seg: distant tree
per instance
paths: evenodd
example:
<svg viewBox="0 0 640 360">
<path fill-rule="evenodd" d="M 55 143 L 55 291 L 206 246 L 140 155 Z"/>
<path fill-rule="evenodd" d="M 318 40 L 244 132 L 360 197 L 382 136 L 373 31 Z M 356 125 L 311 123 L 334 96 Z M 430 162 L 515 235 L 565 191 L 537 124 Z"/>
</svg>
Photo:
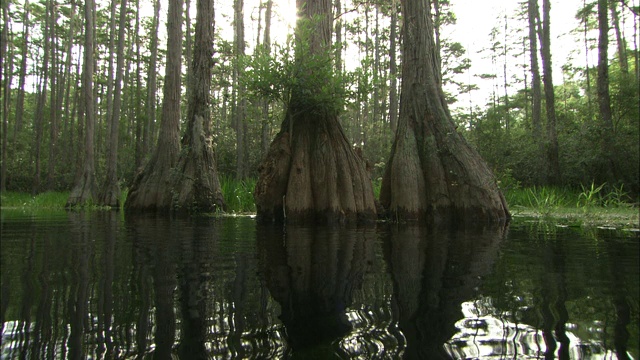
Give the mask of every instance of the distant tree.
<svg viewBox="0 0 640 360">
<path fill-rule="evenodd" d="M 69 207 L 86 204 L 95 200 L 97 196 L 97 189 L 95 173 L 94 141 L 95 125 L 94 93 L 93 88 L 94 60 L 94 21 L 95 5 L 93 0 L 86 0 L 84 6 L 84 13 L 85 27 L 83 69 L 82 78 L 83 80 L 82 85 L 84 105 L 85 132 L 84 159 L 82 170 L 77 177 L 74 188 L 71 191 L 65 207 Z"/>
<path fill-rule="evenodd" d="M 339 111 L 344 105 L 343 83 L 336 81 L 334 64 L 330 57 L 330 52 L 333 19 L 331 2 L 324 0 L 296 0 L 299 17 L 296 27 L 295 78 L 290 94 L 287 111 L 281 127 L 259 169 L 259 176 L 254 195 L 259 218 L 272 221 L 305 222 L 315 222 L 326 223 L 362 220 L 372 220 L 376 213 L 371 182 L 362 160 L 351 147 L 338 120 Z"/>
<path fill-rule="evenodd" d="M 506 220 L 510 217 L 505 200 L 488 166 L 458 132 L 451 118 L 439 80 L 434 30 L 430 5 L 425 1 L 403 0 L 402 7 L 404 20 L 403 33 L 403 55 L 400 112 L 396 136 L 382 182 L 380 201 L 383 207 L 389 210 L 391 218 L 395 220 L 419 220 L 429 222 L 462 222 Z"/>
<path fill-rule="evenodd" d="M 143 170 L 136 175 L 129 192 L 125 205 L 125 210 L 129 212 L 152 211 L 165 212 L 171 210 L 173 196 L 170 186 L 172 171 L 178 160 L 180 148 L 179 127 L 180 119 L 182 44 L 182 14 L 183 0 L 170 0 L 167 21 L 167 49 L 161 120 L 161 127 L 157 145 L 150 159 Z"/>
<path fill-rule="evenodd" d="M 173 204 L 176 209 L 191 211 L 213 211 L 224 208 L 224 202 L 218 178 L 212 142 L 210 104 L 211 78 L 211 69 L 213 65 L 214 25 L 214 10 L 213 0 L 197 0 L 197 12 L 194 47 L 189 80 L 187 87 L 188 96 L 187 113 L 187 128 L 182 138 L 182 150 L 172 180 L 172 188 L 175 195 Z"/>
</svg>

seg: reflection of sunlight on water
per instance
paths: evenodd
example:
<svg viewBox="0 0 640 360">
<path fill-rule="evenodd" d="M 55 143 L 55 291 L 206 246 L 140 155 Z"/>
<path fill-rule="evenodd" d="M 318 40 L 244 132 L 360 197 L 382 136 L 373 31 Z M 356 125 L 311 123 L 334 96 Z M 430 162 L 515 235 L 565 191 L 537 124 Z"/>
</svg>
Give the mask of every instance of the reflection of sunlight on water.
<svg viewBox="0 0 640 360">
<path fill-rule="evenodd" d="M 352 309 L 347 311 L 346 315 L 352 327 L 352 332 L 339 341 L 340 348 L 348 355 L 350 359 L 365 359 L 398 358 L 402 355 L 406 342 L 404 336 L 394 321 L 390 312 L 390 307 L 381 307 L 377 308 L 369 307 L 364 307 L 359 309 Z"/>
<path fill-rule="evenodd" d="M 495 316 L 499 312 L 491 304 L 491 298 L 482 298 L 477 300 L 462 303 L 461 308 L 464 318 L 456 322 L 457 333 L 444 345 L 448 354 L 455 359 L 479 358 L 484 359 L 505 359 L 537 359 L 544 358 L 547 349 L 542 330 L 526 324 L 517 324 Z M 566 323 L 566 334 L 570 345 L 569 354 L 571 359 L 618 359 L 617 355 L 613 351 L 605 349 L 602 344 L 591 341 L 583 341 L 569 330 L 577 327 L 573 324 Z M 629 358 L 633 359 L 632 355 L 628 354 Z"/>
</svg>

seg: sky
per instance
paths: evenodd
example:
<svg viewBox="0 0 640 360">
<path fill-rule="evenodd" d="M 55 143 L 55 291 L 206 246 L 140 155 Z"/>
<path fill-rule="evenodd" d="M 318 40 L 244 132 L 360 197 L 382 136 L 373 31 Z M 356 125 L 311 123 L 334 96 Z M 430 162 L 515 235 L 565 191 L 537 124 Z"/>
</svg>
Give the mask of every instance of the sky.
<svg viewBox="0 0 640 360">
<path fill-rule="evenodd" d="M 453 11 L 456 15 L 457 23 L 449 29 L 447 35 L 459 42 L 465 47 L 472 62 L 471 72 L 472 82 L 477 83 L 480 89 L 471 94 L 473 104 L 484 105 L 490 97 L 492 86 L 491 81 L 482 81 L 473 75 L 485 73 L 496 73 L 486 53 L 478 53 L 490 46 L 490 32 L 495 25 L 504 26 L 501 19 L 506 14 L 511 17 L 515 14 L 520 0 L 475 1 L 471 0 L 451 0 Z M 552 57 L 554 83 L 558 84 L 562 82 L 561 66 L 566 63 L 570 56 L 583 67 L 585 60 L 582 42 L 575 40 L 579 38 L 569 32 L 579 27 L 580 23 L 575 17 L 578 10 L 582 5 L 583 0 L 552 0 L 550 16 Z M 521 27 L 521 24 L 515 24 L 513 20 L 508 20 L 508 25 L 512 28 Z M 512 66 L 509 72 L 522 71 Z M 595 58 L 590 58 L 590 64 L 595 64 Z M 497 69 L 500 73 L 502 69 Z"/>
</svg>

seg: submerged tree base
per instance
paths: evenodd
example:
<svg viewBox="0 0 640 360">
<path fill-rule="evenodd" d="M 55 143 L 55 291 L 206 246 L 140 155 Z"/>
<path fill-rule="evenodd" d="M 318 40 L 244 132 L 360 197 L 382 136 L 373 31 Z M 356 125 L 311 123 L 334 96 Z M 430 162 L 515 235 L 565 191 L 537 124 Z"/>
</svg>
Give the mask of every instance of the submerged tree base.
<svg viewBox="0 0 640 360">
<path fill-rule="evenodd" d="M 336 116 L 312 114 L 297 118 L 294 126 L 288 117 L 283 124 L 282 129 L 273 141 L 259 168 L 259 177 L 254 194 L 258 218 L 262 221 L 269 221 L 293 223 L 318 223 L 325 224 L 374 221 L 376 217 L 376 210 L 371 180 L 362 160 L 349 145 Z"/>
</svg>

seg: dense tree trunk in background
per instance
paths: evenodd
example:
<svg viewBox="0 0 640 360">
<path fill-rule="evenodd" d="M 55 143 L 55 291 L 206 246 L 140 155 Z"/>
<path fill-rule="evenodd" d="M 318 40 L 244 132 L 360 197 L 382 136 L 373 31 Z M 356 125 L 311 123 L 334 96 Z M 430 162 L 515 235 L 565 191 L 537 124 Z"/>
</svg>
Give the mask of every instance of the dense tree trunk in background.
<svg viewBox="0 0 640 360">
<path fill-rule="evenodd" d="M 98 201 L 100 205 L 107 206 L 115 209 L 119 208 L 120 203 L 119 199 L 120 195 L 120 190 L 118 182 L 117 168 L 117 164 L 119 140 L 119 127 L 122 99 L 122 91 L 124 64 L 124 56 L 125 34 L 127 7 L 127 0 L 122 0 L 120 5 L 119 16 L 117 52 L 117 59 L 115 85 L 114 89 L 111 116 L 108 120 L 108 134 L 109 136 L 107 150 L 107 167 L 105 180 L 102 186 Z"/>
<path fill-rule="evenodd" d="M 64 184 L 71 184 L 73 181 L 72 175 L 75 169 L 72 159 L 73 135 L 74 129 L 71 108 L 71 86 L 76 80 L 72 78 L 72 68 L 73 50 L 75 43 L 74 41 L 77 29 L 76 22 L 76 9 L 77 5 L 76 1 L 71 1 L 71 13 L 69 19 L 69 26 L 67 34 L 67 39 L 66 58 L 64 68 L 64 74 L 60 83 L 59 95 L 58 99 L 60 112 L 64 112 L 61 133 L 68 140 L 63 142 L 61 151 L 63 160 L 61 163 L 64 167 L 63 173 L 67 175 L 64 180 Z"/>
<path fill-rule="evenodd" d="M 245 132 L 246 124 L 246 113 L 247 105 L 244 86 L 241 80 L 244 72 L 243 58 L 245 54 L 244 17 L 243 8 L 244 0 L 234 0 L 234 28 L 235 32 L 234 39 L 234 55 L 235 59 L 233 77 L 234 93 L 235 91 L 234 102 L 235 110 L 233 114 L 234 127 L 236 131 L 236 179 L 240 180 L 245 177 L 246 169 L 246 136 Z"/>
<path fill-rule="evenodd" d="M 188 94 L 187 121 L 187 128 L 182 138 L 182 148 L 171 186 L 176 197 L 173 204 L 176 209 L 187 211 L 211 212 L 225 207 L 218 178 L 211 134 L 210 94 L 211 86 L 211 70 L 213 62 L 214 28 L 213 22 L 214 16 L 214 9 L 213 0 L 197 0 L 197 12 L 194 47 L 189 80 L 187 87 Z"/>
<path fill-rule="evenodd" d="M 609 86 L 608 57 L 608 45 L 609 41 L 608 36 L 609 25 L 608 12 L 608 4 L 607 0 L 598 0 L 598 23 L 599 29 L 598 52 L 598 65 L 597 90 L 599 110 L 599 115 L 602 128 L 601 145 L 603 153 L 603 159 L 605 162 L 603 165 L 603 174 L 604 180 L 614 183 L 616 178 L 614 164 L 613 137 L 614 129 L 613 125 L 610 99 Z"/>
<path fill-rule="evenodd" d="M 144 121 L 145 117 L 142 112 L 142 80 L 141 78 L 142 66 L 140 28 L 140 0 L 136 0 L 135 16 L 136 16 L 134 31 L 135 43 L 136 75 L 135 118 L 135 146 L 134 150 L 135 152 L 134 159 L 135 169 L 138 169 L 142 163 L 143 135 Z"/>
<path fill-rule="evenodd" d="M 179 141 L 181 72 L 182 38 L 182 0 L 170 0 L 167 21 L 167 54 L 161 118 L 161 127 L 157 145 L 153 154 L 143 170 L 136 175 L 125 203 L 125 211 L 154 211 L 163 212 L 171 210 L 172 200 L 173 195 L 170 190 L 170 185 L 172 170 L 177 162 L 180 149 Z"/>
<path fill-rule="evenodd" d="M 56 24 L 58 23 L 58 14 L 53 3 L 51 5 L 51 27 L 50 31 L 51 47 L 51 69 L 50 84 L 51 88 L 49 106 L 49 140 L 48 165 L 46 183 L 46 190 L 50 191 L 54 190 L 56 163 L 57 142 L 59 129 L 59 121 L 60 105 L 58 100 L 60 96 L 58 86 L 63 81 L 60 77 L 58 71 L 59 64 L 58 50 L 57 52 L 59 38 L 57 34 Z"/>
<path fill-rule="evenodd" d="M 536 141 L 541 143 L 542 139 L 542 128 L 541 111 L 542 99 L 540 73 L 538 59 L 537 27 L 536 22 L 539 17 L 538 14 L 538 5 L 537 0 L 528 0 L 529 44 L 532 80 L 531 84 L 532 98 L 532 117 L 531 121 L 533 136 Z"/>
<path fill-rule="evenodd" d="M 546 154 L 547 176 L 547 181 L 549 184 L 556 185 L 560 183 L 560 170 L 558 150 L 558 143 L 556 125 L 555 97 L 552 73 L 551 47 L 550 32 L 550 0 L 543 0 L 542 40 L 541 43 L 541 55 L 543 66 L 543 78 L 547 124 Z"/>
<path fill-rule="evenodd" d="M 0 169 L 0 191 L 6 191 L 6 186 L 7 162 L 8 121 L 10 85 L 10 76 L 8 76 L 13 70 L 3 61 L 10 59 L 7 57 L 9 22 L 9 1 L 5 0 L 2 4 L 2 9 L 3 25 L 1 30 L 0 41 L 0 86 L 2 86 L 2 121 L 2 163 Z"/>
<path fill-rule="evenodd" d="M 270 128 L 269 101 L 265 99 L 262 102 L 262 119 L 261 140 L 262 156 L 266 155 L 269 148 L 270 132 Z M 265 7 L 265 26 L 262 47 L 263 54 L 271 54 L 271 24 L 272 14 L 273 0 L 267 0 Z"/>
<path fill-rule="evenodd" d="M 41 82 L 37 97 L 38 97 L 34 122 L 33 120 L 36 135 L 35 138 L 35 171 L 32 194 L 37 194 L 41 189 L 41 160 L 42 156 L 41 152 L 44 127 L 44 111 L 47 95 L 47 88 L 49 76 L 50 40 L 50 30 L 53 25 L 51 20 L 51 9 L 53 0 L 47 0 L 46 4 L 44 28 L 43 32 L 44 34 L 44 56 L 41 71 L 42 75 L 40 80 Z"/>
<path fill-rule="evenodd" d="M 391 6 L 390 42 L 389 55 L 389 61 L 390 67 L 389 71 L 390 83 L 389 106 L 389 120 L 392 134 L 395 135 L 397 127 L 398 111 L 397 86 L 397 71 L 396 54 L 397 22 L 398 16 L 396 0 L 393 0 Z"/>
<path fill-rule="evenodd" d="M 403 56 L 400 113 L 396 136 L 382 182 L 380 201 L 383 207 L 389 211 L 393 220 L 414 220 L 449 223 L 484 221 L 503 221 L 510 217 L 504 197 L 498 188 L 495 179 L 488 166 L 458 132 L 449 112 L 441 85 L 438 81 L 436 48 L 431 10 L 427 2 L 406 0 L 402 4 L 404 22 L 403 31 Z"/>
<path fill-rule="evenodd" d="M 85 132 L 85 137 L 84 150 L 85 154 L 82 171 L 76 179 L 76 183 L 70 194 L 65 207 L 72 207 L 78 205 L 83 205 L 95 200 L 97 196 L 97 190 L 95 174 L 94 144 L 95 122 L 94 94 L 93 85 L 94 61 L 94 31 L 95 27 L 94 22 L 95 5 L 93 0 L 85 0 L 84 6 L 85 28 L 84 54 L 82 79 L 83 79 L 82 94 L 84 106 Z"/>
<path fill-rule="evenodd" d="M 314 103 L 312 95 L 293 91 L 281 129 L 271 144 L 269 151 L 260 166 L 258 182 L 254 193 L 258 216 L 261 220 L 294 222 L 327 223 L 374 219 L 376 212 L 371 181 L 362 160 L 351 147 L 342 129 L 335 111 Z M 332 19 L 331 2 L 327 0 L 298 0 L 296 4 L 299 16 L 296 32 L 296 62 L 309 64 L 310 58 L 316 58 L 324 66 L 333 67 L 328 49 L 331 43 Z M 304 71 L 300 76 L 300 83 L 311 82 L 314 75 Z M 333 72 L 333 68 L 323 68 L 319 71 Z M 309 91 L 322 91 L 319 89 L 305 89 Z"/>
<path fill-rule="evenodd" d="M 622 33 L 620 25 L 619 12 L 617 8 L 618 1 L 610 1 L 610 8 L 612 19 L 612 23 L 615 31 L 617 48 L 618 59 L 620 66 L 621 72 L 625 75 L 629 73 L 629 69 L 627 51 L 627 47 L 625 39 Z"/>
<path fill-rule="evenodd" d="M 18 92 L 16 102 L 16 116 L 14 126 L 13 142 L 15 143 L 18 133 L 22 131 L 23 125 L 24 109 L 25 89 L 27 66 L 27 60 L 29 44 L 30 14 L 29 0 L 25 0 L 24 6 L 23 23 L 24 24 L 22 37 L 23 41 L 21 53 L 21 58 L 19 74 L 19 79 Z"/>
<path fill-rule="evenodd" d="M 150 153 L 150 149 L 155 145 L 155 133 L 156 111 L 157 76 L 158 38 L 160 15 L 160 0 L 154 0 L 154 13 L 153 22 L 151 30 L 151 50 L 149 62 L 147 84 L 146 120 L 144 124 L 142 153 L 140 157 L 142 160 Z"/>
</svg>

